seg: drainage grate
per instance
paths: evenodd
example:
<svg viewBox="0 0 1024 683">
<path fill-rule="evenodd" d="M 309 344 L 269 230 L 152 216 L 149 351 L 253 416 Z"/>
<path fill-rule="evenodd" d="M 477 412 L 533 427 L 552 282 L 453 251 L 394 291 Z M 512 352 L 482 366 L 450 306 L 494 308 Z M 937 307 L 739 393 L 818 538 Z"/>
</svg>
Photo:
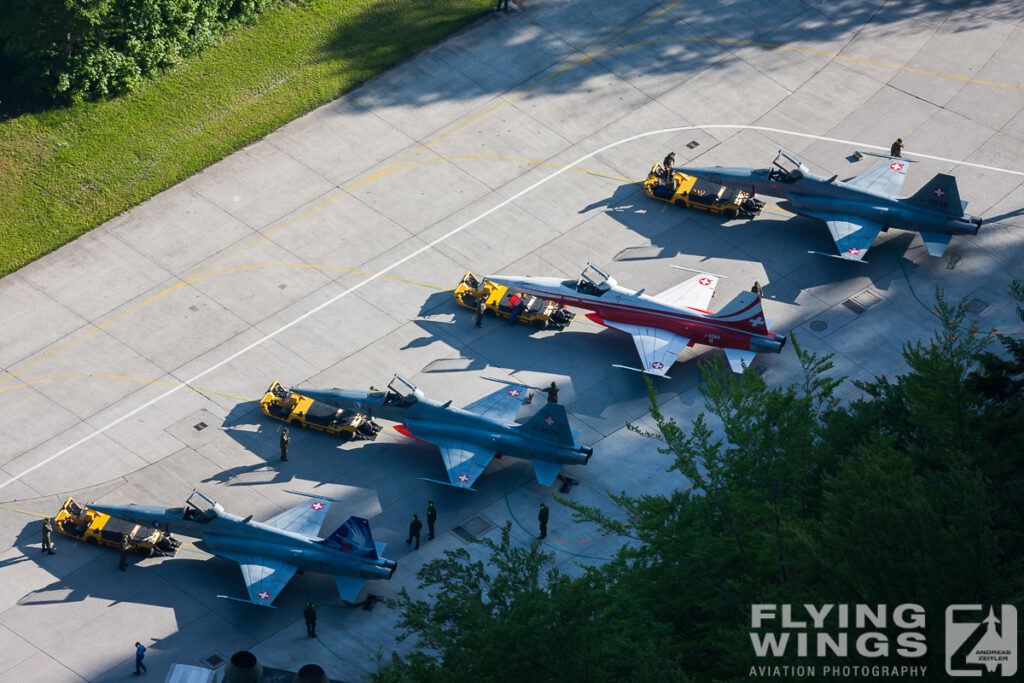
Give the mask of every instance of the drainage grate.
<svg viewBox="0 0 1024 683">
<path fill-rule="evenodd" d="M 868 290 L 864 290 L 843 302 L 846 307 L 859 315 L 875 304 L 881 301 L 882 299 Z"/>
<path fill-rule="evenodd" d="M 973 315 L 978 315 L 990 306 L 988 303 L 978 298 L 974 298 L 968 305 L 968 311 Z"/>
<path fill-rule="evenodd" d="M 207 427 L 209 426 L 204 422 L 200 422 L 194 425 L 194 429 L 197 431 L 201 431 Z"/>
<path fill-rule="evenodd" d="M 468 519 L 461 524 L 452 529 L 453 533 L 466 543 L 471 543 L 495 527 L 495 524 L 482 515 L 478 514 Z"/>
<path fill-rule="evenodd" d="M 687 144 L 686 147 L 690 149 L 693 149 L 697 147 L 700 143 L 695 140 L 693 140 Z"/>
<path fill-rule="evenodd" d="M 812 331 L 819 332 L 824 331 L 828 326 L 827 322 L 820 320 L 816 320 L 811 322 L 809 326 Z"/>
<path fill-rule="evenodd" d="M 211 668 L 218 668 L 227 658 L 216 652 L 215 652 L 199 660 L 201 663 Z"/>
</svg>

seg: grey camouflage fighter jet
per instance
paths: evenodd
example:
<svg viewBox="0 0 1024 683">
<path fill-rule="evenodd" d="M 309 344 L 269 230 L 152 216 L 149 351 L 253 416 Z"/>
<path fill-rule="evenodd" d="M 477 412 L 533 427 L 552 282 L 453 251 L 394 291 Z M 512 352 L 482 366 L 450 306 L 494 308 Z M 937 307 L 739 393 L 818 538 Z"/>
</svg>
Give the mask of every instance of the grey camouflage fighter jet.
<svg viewBox="0 0 1024 683">
<path fill-rule="evenodd" d="M 522 424 L 513 422 L 532 388 L 526 385 L 501 382 L 507 386 L 461 409 L 427 399 L 421 390 L 396 374 L 386 391 L 294 389 L 292 390 L 326 404 L 401 423 L 394 428 L 403 435 L 437 445 L 441 452 L 450 481 L 424 480 L 469 489 L 497 454 L 532 460 L 538 483 L 549 487 L 560 474 L 563 464 L 587 465 L 593 449 L 576 444 L 579 432 L 570 428 L 565 408 L 558 403 L 546 403 Z"/>
<path fill-rule="evenodd" d="M 960 200 L 955 177 L 939 173 L 911 197 L 899 197 L 909 160 L 888 156 L 886 161 L 859 176 L 843 181 L 812 174 L 804 164 L 780 150 L 771 168 L 757 169 L 741 167 L 687 167 L 674 170 L 717 184 L 789 199 L 780 203 L 780 208 L 825 222 L 839 251 L 839 258 L 860 261 L 879 232 L 891 227 L 919 232 L 931 256 L 942 256 L 953 235 L 977 234 L 983 219 L 965 213 L 966 202 Z"/>
<path fill-rule="evenodd" d="M 197 490 L 193 490 L 184 507 L 167 507 L 151 505 L 89 505 L 91 509 L 120 519 L 182 535 L 201 538 L 195 545 L 198 549 L 235 561 L 240 565 L 250 598 L 246 601 L 228 596 L 217 596 L 269 607 L 298 569 L 333 574 L 342 600 L 354 601 L 368 579 L 390 579 L 397 566 L 396 562 L 382 558 L 385 543 L 374 543 L 367 519 L 352 516 L 326 539 L 318 536 L 332 499 L 290 491 L 312 499 L 263 522 L 254 522 L 251 514 L 244 519 L 226 512 L 222 506 Z"/>
</svg>

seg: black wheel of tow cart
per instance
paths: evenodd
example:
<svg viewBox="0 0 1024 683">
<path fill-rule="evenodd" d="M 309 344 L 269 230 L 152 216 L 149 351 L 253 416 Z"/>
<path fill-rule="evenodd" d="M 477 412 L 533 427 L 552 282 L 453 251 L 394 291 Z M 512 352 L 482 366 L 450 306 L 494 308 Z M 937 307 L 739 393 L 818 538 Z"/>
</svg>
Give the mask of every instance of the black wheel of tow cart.
<svg viewBox="0 0 1024 683">
<path fill-rule="evenodd" d="M 738 214 L 736 209 L 728 209 L 722 213 L 726 218 L 731 220 L 737 218 Z"/>
<path fill-rule="evenodd" d="M 545 330 L 548 326 L 548 321 L 543 319 L 538 319 L 533 322 L 534 327 L 535 327 L 539 330 Z"/>
</svg>

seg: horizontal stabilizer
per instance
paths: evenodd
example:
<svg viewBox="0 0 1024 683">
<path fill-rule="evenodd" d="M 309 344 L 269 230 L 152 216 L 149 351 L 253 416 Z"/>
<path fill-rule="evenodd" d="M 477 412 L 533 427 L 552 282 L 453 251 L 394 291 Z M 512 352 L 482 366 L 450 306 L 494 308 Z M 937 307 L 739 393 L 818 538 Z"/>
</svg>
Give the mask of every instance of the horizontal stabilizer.
<svg viewBox="0 0 1024 683">
<path fill-rule="evenodd" d="M 254 601 L 235 597 L 226 595 L 217 595 L 216 597 L 253 605 L 275 609 L 277 607 L 271 604 L 254 602 Z"/>
<path fill-rule="evenodd" d="M 477 491 L 470 486 L 464 486 L 453 483 L 449 481 L 444 481 L 423 477 L 419 477 L 420 480 L 425 481 L 432 483 L 441 484 L 462 490 Z"/>
<path fill-rule="evenodd" d="M 539 484 L 546 487 L 551 486 L 560 473 L 562 468 L 560 464 L 541 460 L 533 459 L 532 461 L 536 476 Z"/>
<path fill-rule="evenodd" d="M 344 523 L 329 537 L 318 542 L 319 544 L 331 549 L 371 560 L 378 560 L 378 553 L 372 537 L 368 521 L 364 518 L 352 516 Z"/>
<path fill-rule="evenodd" d="M 563 445 L 575 445 L 564 405 L 548 402 L 536 413 L 524 423 L 518 427 L 521 431 L 526 432 L 535 437 L 553 441 Z"/>
<path fill-rule="evenodd" d="M 750 367 L 756 354 L 754 351 L 729 348 L 723 348 L 731 368 L 734 373 L 742 373 L 745 367 Z"/>
<path fill-rule="evenodd" d="M 945 213 L 951 216 L 960 216 L 964 215 L 962 202 L 959 195 L 955 176 L 940 173 L 919 189 L 917 193 L 905 200 L 909 204 Z"/>
<path fill-rule="evenodd" d="M 349 602 L 355 602 L 363 588 L 366 581 L 360 578 L 344 576 L 335 576 L 335 581 L 338 588 L 339 595 L 342 600 Z"/>
<path fill-rule="evenodd" d="M 951 240 L 952 235 L 939 233 L 921 232 L 920 234 L 930 255 L 936 257 L 941 257 Z"/>
</svg>

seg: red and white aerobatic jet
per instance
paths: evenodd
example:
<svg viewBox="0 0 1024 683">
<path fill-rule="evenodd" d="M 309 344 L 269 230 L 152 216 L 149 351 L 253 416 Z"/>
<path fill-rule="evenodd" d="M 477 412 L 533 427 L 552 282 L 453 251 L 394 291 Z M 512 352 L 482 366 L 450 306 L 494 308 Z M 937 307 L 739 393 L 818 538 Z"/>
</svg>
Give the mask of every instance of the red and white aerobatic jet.
<svg viewBox="0 0 1024 683">
<path fill-rule="evenodd" d="M 532 295 L 568 306 L 590 310 L 586 317 L 599 324 L 631 334 L 643 363 L 643 372 L 663 377 L 685 348 L 697 343 L 722 348 L 734 372 L 742 372 L 744 365 L 749 366 L 758 351 L 779 353 L 787 341 L 785 335 L 770 332 L 762 311 L 761 298 L 756 292 L 742 292 L 715 314 L 706 311 L 720 276 L 701 272 L 688 280 L 653 296 L 621 287 L 614 279 L 589 262 L 578 280 L 562 280 L 542 277 L 488 276 L 487 280 L 507 286 L 510 290 Z"/>
</svg>

